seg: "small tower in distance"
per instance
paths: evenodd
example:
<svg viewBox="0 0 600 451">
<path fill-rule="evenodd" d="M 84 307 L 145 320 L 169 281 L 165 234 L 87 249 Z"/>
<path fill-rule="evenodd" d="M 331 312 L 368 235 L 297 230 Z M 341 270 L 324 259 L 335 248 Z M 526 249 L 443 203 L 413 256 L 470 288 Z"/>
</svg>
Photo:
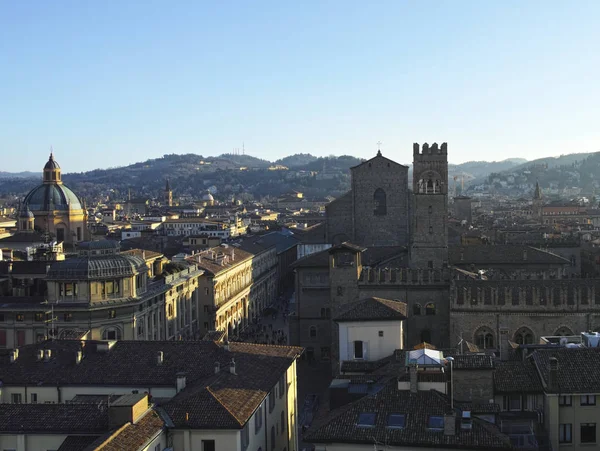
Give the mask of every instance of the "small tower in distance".
<svg viewBox="0 0 600 451">
<path fill-rule="evenodd" d="M 35 218 L 28 205 L 24 205 L 26 206 L 21 206 L 19 213 L 18 220 L 18 228 L 19 232 L 34 232 L 34 224 Z"/>
<path fill-rule="evenodd" d="M 535 191 L 534 192 L 532 210 L 533 208 L 533 214 L 534 218 L 542 222 L 542 211 L 543 201 L 542 192 L 538 181 L 536 181 Z"/>
<path fill-rule="evenodd" d="M 166 206 L 171 207 L 173 206 L 173 196 L 168 177 L 166 180 L 165 193 L 165 202 Z"/>
</svg>

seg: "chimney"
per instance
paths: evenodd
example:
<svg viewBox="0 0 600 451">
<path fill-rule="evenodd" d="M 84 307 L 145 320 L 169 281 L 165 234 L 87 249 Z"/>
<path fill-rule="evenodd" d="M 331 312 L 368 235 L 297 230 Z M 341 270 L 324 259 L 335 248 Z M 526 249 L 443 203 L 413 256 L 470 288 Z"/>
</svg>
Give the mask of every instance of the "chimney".
<svg viewBox="0 0 600 451">
<path fill-rule="evenodd" d="M 553 392 L 558 392 L 558 359 L 555 357 L 551 357 L 549 360 L 549 368 L 550 366 L 549 373 L 548 383 L 547 390 Z"/>
<path fill-rule="evenodd" d="M 44 352 L 44 359 L 45 361 L 49 361 L 51 357 L 52 353 L 53 352 L 49 349 L 45 349 Z"/>
<path fill-rule="evenodd" d="M 527 259 L 527 249 L 524 249 L 523 252 L 523 260 L 526 261 Z"/>
<path fill-rule="evenodd" d="M 164 353 L 162 351 L 158 351 L 156 355 L 157 361 L 157 365 L 162 365 L 164 360 Z"/>
<path fill-rule="evenodd" d="M 232 359 L 229 365 L 229 369 L 231 374 L 236 375 L 236 364 L 233 358 Z"/>
<path fill-rule="evenodd" d="M 453 412 L 449 412 L 444 415 L 444 435 L 450 436 L 454 436 L 456 433 L 456 426 L 455 413 Z"/>
<path fill-rule="evenodd" d="M 176 374 L 176 392 L 178 393 L 185 389 L 186 385 L 186 374 L 182 372 Z"/>
<path fill-rule="evenodd" d="M 39 349 L 37 352 L 37 360 L 39 361 L 43 360 L 44 356 L 44 351 L 43 349 Z"/>
<path fill-rule="evenodd" d="M 18 351 L 19 350 L 15 349 L 10 352 L 10 362 L 13 363 L 18 359 Z"/>
<path fill-rule="evenodd" d="M 226 351 L 230 351 L 229 342 L 226 338 L 226 340 L 224 340 L 223 345 L 225 346 L 223 346 Z"/>
<path fill-rule="evenodd" d="M 83 357 L 83 352 L 82 350 L 78 350 L 76 353 L 75 360 L 76 364 L 78 364 L 82 361 Z"/>
<path fill-rule="evenodd" d="M 508 329 L 504 328 L 500 328 L 500 358 L 503 362 L 504 361 L 508 360 L 509 347 L 508 338 Z"/>
<path fill-rule="evenodd" d="M 220 372 L 220 362 L 216 361 L 214 365 L 214 373 L 216 374 Z"/>
<path fill-rule="evenodd" d="M 415 364 L 411 364 L 409 365 L 410 385 L 410 389 L 411 393 L 417 393 L 418 391 L 418 366 Z"/>
</svg>

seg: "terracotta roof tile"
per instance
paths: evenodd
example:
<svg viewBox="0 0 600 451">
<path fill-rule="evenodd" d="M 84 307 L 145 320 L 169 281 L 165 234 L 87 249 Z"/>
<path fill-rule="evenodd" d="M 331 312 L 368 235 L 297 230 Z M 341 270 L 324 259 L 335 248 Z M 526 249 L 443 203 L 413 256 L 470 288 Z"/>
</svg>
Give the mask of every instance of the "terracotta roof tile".
<svg viewBox="0 0 600 451">
<path fill-rule="evenodd" d="M 312 427 L 304 437 L 305 441 L 316 443 L 353 443 L 373 446 L 374 443 L 384 443 L 389 446 L 407 446 L 439 448 L 474 449 L 488 450 L 511 449 L 510 439 L 495 428 L 486 427 L 477 420 L 473 421 L 472 431 L 464 431 L 457 427 L 455 435 L 445 435 L 443 430 L 431 430 L 427 428 L 429 416 L 443 416 L 450 408 L 449 398 L 433 390 L 414 393 L 397 389 L 397 384 L 393 380 L 384 389 L 373 395 L 364 397 L 357 401 L 331 412 Z M 387 428 L 388 416 L 393 413 L 406 414 L 405 428 Z M 357 422 L 360 413 L 376 413 L 374 427 L 358 427 Z"/>
<path fill-rule="evenodd" d="M 340 322 L 363 321 L 405 320 L 407 305 L 403 302 L 391 300 L 376 297 L 372 297 L 358 302 L 348 310 L 337 317 L 335 321 Z"/>
<path fill-rule="evenodd" d="M 543 391 L 540 379 L 534 364 L 530 358 L 524 361 L 497 361 L 494 373 L 494 390 L 499 393 L 540 393 Z"/>
</svg>

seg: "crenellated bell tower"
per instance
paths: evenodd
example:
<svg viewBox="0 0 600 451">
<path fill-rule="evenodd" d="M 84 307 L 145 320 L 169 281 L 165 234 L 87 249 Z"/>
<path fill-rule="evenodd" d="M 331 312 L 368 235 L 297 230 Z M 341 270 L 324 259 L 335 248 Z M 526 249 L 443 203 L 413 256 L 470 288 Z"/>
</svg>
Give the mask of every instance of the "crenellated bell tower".
<svg viewBox="0 0 600 451">
<path fill-rule="evenodd" d="M 417 142 L 413 146 L 413 195 L 412 238 L 410 258 L 412 268 L 441 268 L 448 265 L 448 228 L 447 224 L 448 212 L 448 166 L 447 143 L 443 143 L 439 148 L 437 142 L 430 146 L 426 143 L 421 146 Z"/>
</svg>

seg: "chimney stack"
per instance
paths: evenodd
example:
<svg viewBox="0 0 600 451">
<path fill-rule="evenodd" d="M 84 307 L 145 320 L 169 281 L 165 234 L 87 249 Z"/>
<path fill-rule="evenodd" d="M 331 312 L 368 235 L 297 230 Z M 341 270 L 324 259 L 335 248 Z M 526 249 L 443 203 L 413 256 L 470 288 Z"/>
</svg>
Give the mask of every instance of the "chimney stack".
<svg viewBox="0 0 600 451">
<path fill-rule="evenodd" d="M 230 350 L 229 344 L 229 341 L 226 339 L 225 341 L 224 339 L 223 346 L 226 351 L 228 351 Z"/>
<path fill-rule="evenodd" d="M 454 436 L 456 433 L 456 424 L 455 413 L 453 412 L 449 412 L 444 415 L 444 435 L 450 436 Z"/>
<path fill-rule="evenodd" d="M 51 359 L 52 351 L 49 349 L 45 349 L 44 352 L 44 359 L 45 361 L 49 361 Z"/>
<path fill-rule="evenodd" d="M 549 360 L 549 368 L 550 366 L 549 374 L 548 385 L 547 387 L 549 391 L 554 392 L 558 392 L 558 359 L 555 357 L 551 357 Z"/>
<path fill-rule="evenodd" d="M 220 372 L 220 362 L 216 361 L 214 365 L 214 373 L 216 374 Z"/>
<path fill-rule="evenodd" d="M 76 360 L 75 358 L 76 364 L 78 364 L 82 361 L 83 357 L 83 352 L 82 350 L 78 350 L 76 353 Z"/>
<path fill-rule="evenodd" d="M 230 372 L 231 374 L 236 375 L 236 364 L 233 358 L 232 359 L 229 366 Z"/>
<path fill-rule="evenodd" d="M 186 385 L 186 374 L 182 372 L 176 374 L 176 392 L 178 393 L 185 389 Z"/>
<path fill-rule="evenodd" d="M 44 356 L 44 351 L 43 349 L 39 349 L 37 352 L 37 360 L 39 361 L 43 360 Z"/>
<path fill-rule="evenodd" d="M 157 354 L 157 365 L 163 365 L 164 355 L 162 351 L 158 351 Z"/>
<path fill-rule="evenodd" d="M 500 331 L 500 358 L 503 362 L 504 361 L 508 360 L 509 347 L 508 338 L 508 329 L 506 328 L 501 328 Z"/>
<path fill-rule="evenodd" d="M 18 349 L 13 349 L 10 354 L 10 362 L 13 363 L 18 359 Z"/>
<path fill-rule="evenodd" d="M 411 363 L 413 364 L 409 364 L 410 385 L 410 389 L 411 393 L 415 393 L 415 395 L 418 391 L 418 368 L 417 364 Z"/>
</svg>

